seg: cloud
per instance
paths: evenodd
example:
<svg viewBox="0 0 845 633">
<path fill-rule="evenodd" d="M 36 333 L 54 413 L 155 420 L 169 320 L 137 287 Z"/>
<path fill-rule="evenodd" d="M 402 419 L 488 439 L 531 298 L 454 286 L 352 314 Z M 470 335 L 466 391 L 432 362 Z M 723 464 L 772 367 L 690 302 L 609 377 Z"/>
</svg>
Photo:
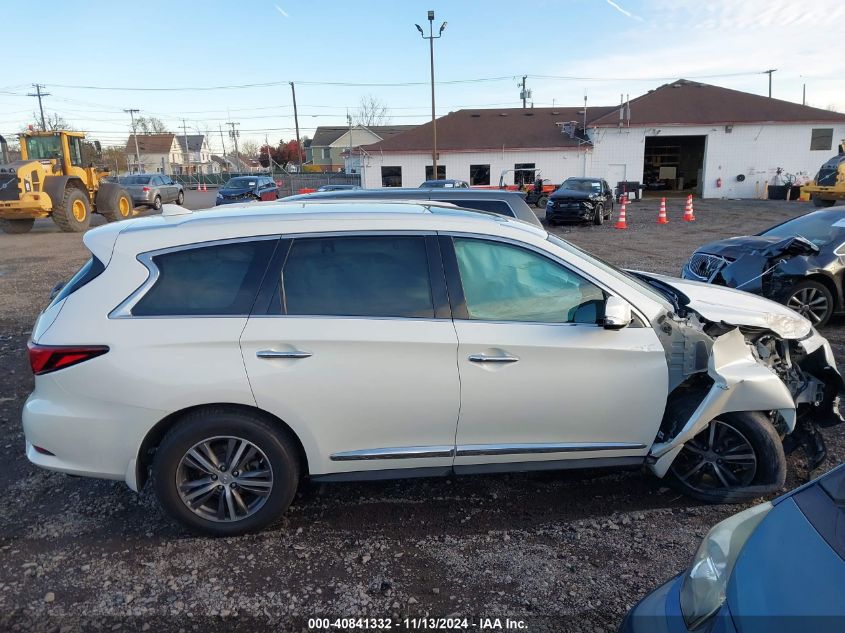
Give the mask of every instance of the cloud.
<svg viewBox="0 0 845 633">
<path fill-rule="evenodd" d="M 623 8 L 618 4 L 612 0 L 605 0 L 609 5 L 619 12 L 628 17 L 640 21 L 644 21 L 643 18 L 628 11 Z"/>
<path fill-rule="evenodd" d="M 277 10 L 280 14 L 286 18 L 290 17 L 288 13 L 278 5 L 274 5 Z"/>
</svg>

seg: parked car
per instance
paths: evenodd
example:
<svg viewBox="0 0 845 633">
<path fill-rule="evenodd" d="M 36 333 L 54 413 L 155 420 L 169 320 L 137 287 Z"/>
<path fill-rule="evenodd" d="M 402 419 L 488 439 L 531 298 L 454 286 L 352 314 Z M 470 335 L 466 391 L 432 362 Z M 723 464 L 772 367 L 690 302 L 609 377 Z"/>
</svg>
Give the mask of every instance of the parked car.
<svg viewBox="0 0 845 633">
<path fill-rule="evenodd" d="M 230 179 L 219 189 L 216 198 L 215 206 L 217 206 L 236 202 L 278 200 L 278 188 L 274 180 L 267 176 L 239 176 Z"/>
<path fill-rule="evenodd" d="M 428 200 L 453 204 L 461 208 L 497 214 L 518 219 L 538 227 L 542 225 L 534 212 L 526 203 L 523 195 L 518 192 L 495 190 L 433 188 L 435 189 L 406 188 L 381 188 L 377 189 L 362 189 L 354 191 L 338 191 L 322 193 L 300 194 L 284 198 L 285 201 L 295 201 L 308 200 L 312 201 L 339 200 L 359 201 L 372 199 L 387 200 Z"/>
<path fill-rule="evenodd" d="M 559 188 L 550 195 L 546 204 L 546 220 L 551 226 L 563 222 L 577 222 L 590 221 L 597 225 L 601 225 L 606 220 L 611 220 L 614 204 L 612 191 L 605 179 L 595 178 L 567 178 Z"/>
<path fill-rule="evenodd" d="M 135 205 L 149 206 L 156 210 L 160 210 L 163 203 L 170 203 L 174 202 L 179 205 L 184 204 L 184 188 L 180 183 L 174 182 L 167 174 L 135 174 L 121 177 L 118 181 L 130 194 Z"/>
<path fill-rule="evenodd" d="M 780 488 L 787 468 L 780 433 L 791 437 L 797 418 L 828 424 L 842 421 L 835 404 L 843 386 L 829 345 L 804 318 L 776 303 L 739 291 L 620 271 L 544 230 L 512 219 L 460 210 L 449 204 L 365 201 L 247 204 L 203 213 L 165 207 L 163 214 L 99 227 L 83 235 L 92 257 L 37 318 L 28 350 L 36 384 L 22 411 L 28 459 L 36 465 L 73 474 L 122 480 L 138 491 L 149 478 L 165 511 L 191 529 L 228 536 L 261 528 L 280 518 L 302 479 L 336 481 L 580 467 L 642 466 L 698 500 L 739 502 Z"/>
<path fill-rule="evenodd" d="M 339 191 L 350 190 L 354 190 L 361 189 L 360 185 L 342 184 L 326 184 L 328 185 L 323 185 L 317 188 L 316 192 Z"/>
<path fill-rule="evenodd" d="M 719 523 L 708 532 L 697 551 L 689 568 L 643 598 L 627 615 L 619 633 L 711 631 L 723 633 L 754 632 L 779 633 L 841 633 L 845 619 L 845 601 L 842 596 L 845 580 L 845 464 L 814 481 L 772 501 L 754 506 Z"/>
<path fill-rule="evenodd" d="M 462 188 L 467 189 L 471 187 L 466 181 L 454 179 L 439 179 L 437 180 L 425 180 L 420 186 L 420 188 Z"/>
<path fill-rule="evenodd" d="M 809 213 L 784 222 L 755 235 L 729 238 L 708 243 L 698 248 L 683 267 L 682 276 L 688 279 L 736 288 L 761 295 L 784 304 L 807 318 L 816 326 L 824 326 L 833 314 L 843 310 L 843 272 L 845 268 L 845 208 L 834 209 Z"/>
</svg>

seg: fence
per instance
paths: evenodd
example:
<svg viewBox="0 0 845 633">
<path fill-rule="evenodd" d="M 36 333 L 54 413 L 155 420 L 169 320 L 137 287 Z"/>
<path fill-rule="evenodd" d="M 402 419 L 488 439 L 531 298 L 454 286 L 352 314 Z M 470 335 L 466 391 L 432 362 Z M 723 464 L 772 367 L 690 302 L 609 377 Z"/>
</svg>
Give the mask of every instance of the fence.
<svg viewBox="0 0 845 633">
<path fill-rule="evenodd" d="M 354 174 L 332 173 L 293 173 L 281 172 L 272 174 L 272 176 L 278 185 L 280 197 L 298 193 L 300 189 L 315 189 L 321 186 L 331 184 L 347 184 L 360 186 L 361 182 L 360 175 Z M 176 174 L 172 175 L 172 179 L 179 182 L 189 189 L 194 189 L 201 184 L 212 188 L 220 186 L 233 177 L 246 176 L 271 175 L 265 172 L 259 174 L 251 173 L 236 173 L 205 174 Z"/>
</svg>

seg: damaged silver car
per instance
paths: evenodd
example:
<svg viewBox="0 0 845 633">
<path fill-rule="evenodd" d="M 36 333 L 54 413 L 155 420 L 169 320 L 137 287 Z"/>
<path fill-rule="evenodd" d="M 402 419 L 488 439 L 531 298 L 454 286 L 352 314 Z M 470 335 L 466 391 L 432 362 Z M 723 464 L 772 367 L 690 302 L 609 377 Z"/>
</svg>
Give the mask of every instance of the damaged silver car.
<svg viewBox="0 0 845 633">
<path fill-rule="evenodd" d="M 656 436 L 644 461 L 649 470 L 686 494 L 710 502 L 737 502 L 770 493 L 781 487 L 786 475 L 785 454 L 800 447 L 806 451 L 811 468 L 825 460 L 825 445 L 819 429 L 843 422 L 838 406 L 844 386 L 829 345 L 806 318 L 780 304 L 741 291 L 651 273 L 622 271 L 550 234 L 549 241 L 619 279 L 629 281 L 634 292 L 626 297 L 634 314 L 641 314 L 657 336 L 665 356 L 668 373 L 666 405 Z M 607 299 L 604 325 L 619 319 L 612 314 L 619 309 L 613 296 Z M 656 297 L 664 303 L 656 311 L 650 301 Z"/>
</svg>

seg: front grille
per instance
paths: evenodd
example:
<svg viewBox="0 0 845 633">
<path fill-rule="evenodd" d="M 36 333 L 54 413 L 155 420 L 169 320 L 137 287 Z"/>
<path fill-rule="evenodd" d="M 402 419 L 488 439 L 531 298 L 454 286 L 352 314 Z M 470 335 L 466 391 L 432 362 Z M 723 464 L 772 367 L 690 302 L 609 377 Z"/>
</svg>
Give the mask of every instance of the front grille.
<svg viewBox="0 0 845 633">
<path fill-rule="evenodd" d="M 9 201 L 19 199 L 19 193 L 16 174 L 0 174 L 0 200 Z"/>
<path fill-rule="evenodd" d="M 577 201 L 567 201 L 554 201 L 553 207 L 557 209 L 568 210 L 577 210 L 581 208 L 581 203 Z"/>
<path fill-rule="evenodd" d="M 704 253 L 695 253 L 690 259 L 687 265 L 687 269 L 692 275 L 700 280 L 708 281 L 723 267 L 731 261 L 726 258 Z"/>
</svg>

